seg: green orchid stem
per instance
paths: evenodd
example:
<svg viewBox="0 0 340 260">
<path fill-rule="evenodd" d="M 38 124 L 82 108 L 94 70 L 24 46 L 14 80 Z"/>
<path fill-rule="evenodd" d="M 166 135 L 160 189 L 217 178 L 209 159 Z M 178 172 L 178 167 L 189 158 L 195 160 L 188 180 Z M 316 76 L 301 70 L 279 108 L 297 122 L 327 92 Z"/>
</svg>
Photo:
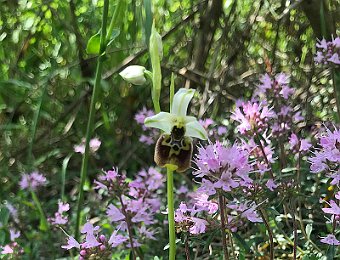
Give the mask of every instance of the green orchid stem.
<svg viewBox="0 0 340 260">
<path fill-rule="evenodd" d="M 156 94 L 152 93 L 152 98 L 155 111 L 156 115 L 157 114 L 161 112 L 159 101 L 159 95 L 154 95 Z"/>
<path fill-rule="evenodd" d="M 155 94 L 155 90 L 153 86 L 151 89 L 151 92 L 152 98 L 154 109 L 156 114 L 160 112 L 161 112 L 159 101 L 159 94 Z M 145 69 L 144 74 L 148 80 L 150 80 L 153 85 L 153 73 L 150 71 Z"/>
<path fill-rule="evenodd" d="M 87 127 L 86 132 L 85 151 L 83 155 L 80 177 L 79 192 L 77 206 L 76 218 L 75 235 L 75 239 L 78 240 L 79 238 L 79 233 L 81 222 L 81 210 L 83 206 L 84 192 L 83 188 L 85 183 L 86 178 L 88 169 L 89 151 L 89 143 L 92 133 L 94 125 L 95 107 L 97 100 L 98 93 L 100 89 L 100 85 L 102 72 L 103 62 L 105 57 L 106 41 L 106 30 L 108 14 L 109 0 L 104 0 L 104 6 L 101 29 L 100 46 L 100 54 L 98 58 L 96 71 L 95 80 L 93 91 L 91 99 L 90 109 Z"/>
<path fill-rule="evenodd" d="M 175 86 L 174 77 L 174 73 L 171 74 L 170 90 L 170 108 L 169 110 L 171 114 L 172 110 L 171 112 L 172 107 L 173 99 L 175 92 Z"/>
<path fill-rule="evenodd" d="M 176 240 L 175 231 L 174 210 L 174 206 L 173 185 L 173 175 L 174 171 L 168 168 L 167 169 L 167 188 L 168 208 L 168 215 L 169 235 L 169 260 L 175 260 L 176 252 Z"/>
<path fill-rule="evenodd" d="M 49 228 L 49 226 L 46 218 L 44 213 L 40 202 L 36 194 L 33 190 L 30 190 L 31 195 L 34 202 L 39 212 L 40 218 L 40 227 L 39 225 L 40 230 L 45 231 L 47 231 Z"/>
</svg>

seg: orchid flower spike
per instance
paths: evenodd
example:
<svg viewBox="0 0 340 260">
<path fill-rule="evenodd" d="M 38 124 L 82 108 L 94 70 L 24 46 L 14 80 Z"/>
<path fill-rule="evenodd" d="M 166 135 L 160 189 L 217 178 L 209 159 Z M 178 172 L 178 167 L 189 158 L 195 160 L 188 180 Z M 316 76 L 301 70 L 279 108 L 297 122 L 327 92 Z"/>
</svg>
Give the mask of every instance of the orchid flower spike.
<svg viewBox="0 0 340 260">
<path fill-rule="evenodd" d="M 171 165 L 175 167 L 178 172 L 182 172 L 190 167 L 192 154 L 192 141 L 191 137 L 198 138 L 202 140 L 207 140 L 207 132 L 195 117 L 186 115 L 189 104 L 194 95 L 195 90 L 182 88 L 174 95 L 170 113 L 166 112 L 161 112 L 153 116 L 146 118 L 144 122 L 145 126 L 156 128 L 163 130 L 164 132 L 157 141 L 155 150 L 154 159 L 158 166 L 167 167 Z"/>
</svg>

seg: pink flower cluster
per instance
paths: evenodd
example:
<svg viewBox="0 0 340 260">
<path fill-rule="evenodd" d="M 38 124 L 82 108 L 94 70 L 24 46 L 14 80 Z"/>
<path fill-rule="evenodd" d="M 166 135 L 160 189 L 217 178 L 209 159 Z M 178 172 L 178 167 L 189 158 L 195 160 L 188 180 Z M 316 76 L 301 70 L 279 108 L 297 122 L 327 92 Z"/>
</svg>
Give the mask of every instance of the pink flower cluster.
<svg viewBox="0 0 340 260">
<path fill-rule="evenodd" d="M 157 129 L 153 128 L 149 128 L 144 125 L 144 122 L 145 118 L 149 117 L 154 115 L 154 112 L 151 110 L 147 110 L 144 106 L 143 109 L 138 111 L 135 115 L 135 120 L 137 123 L 138 124 L 142 126 L 142 129 L 144 133 L 140 136 L 139 141 L 148 145 L 151 145 L 155 143 L 156 142 L 156 138 L 159 134 L 159 132 Z"/>
<path fill-rule="evenodd" d="M 135 234 L 139 234 L 139 239 L 154 239 L 152 230 L 147 229 L 147 227 L 155 222 L 154 215 L 160 210 L 161 202 L 157 193 L 164 185 L 164 177 L 154 168 L 149 168 L 147 171 L 143 170 L 138 173 L 135 179 L 128 183 L 125 175 L 119 174 L 115 169 L 103 173 L 105 174 L 99 177 L 99 181 L 95 181 L 97 188 L 102 188 L 108 190 L 110 195 L 116 196 L 120 202 L 118 206 L 111 204 L 109 205 L 106 213 L 110 220 L 117 225 L 122 232 L 127 232 L 129 223 L 135 230 Z M 140 246 L 138 239 L 134 238 L 134 247 Z"/>
<path fill-rule="evenodd" d="M 20 246 L 15 240 L 20 237 L 20 231 L 17 231 L 17 232 L 13 229 L 9 229 L 11 243 L 8 244 L 3 246 L 0 246 L 0 249 L 2 249 L 2 251 L 0 251 L 0 255 L 11 255 L 11 258 L 9 259 L 20 259 L 20 257 L 24 252 L 22 248 Z"/>
<path fill-rule="evenodd" d="M 60 201 L 58 203 L 58 210 L 59 211 L 55 212 L 55 216 L 48 219 L 51 224 L 54 225 L 63 225 L 67 224 L 68 220 L 68 216 L 64 214 L 68 211 L 69 211 L 70 207 L 68 203 L 64 203 Z"/>
<path fill-rule="evenodd" d="M 97 138 L 94 138 L 89 141 L 90 152 L 94 154 L 100 147 L 101 145 L 101 141 Z M 85 154 L 85 138 L 83 138 L 80 144 L 76 145 L 74 145 L 74 151 L 77 153 Z"/>
<path fill-rule="evenodd" d="M 254 170 L 255 170 L 260 173 L 263 174 L 269 171 L 272 163 L 275 163 L 276 159 L 275 157 L 274 159 L 274 151 L 271 145 L 270 139 L 265 135 L 263 135 L 263 140 L 258 140 L 260 141 L 263 148 L 263 152 L 259 145 L 255 143 L 254 138 L 250 138 L 247 142 L 245 141 L 242 142 L 242 148 L 249 153 L 250 158 L 255 160 L 254 161 Z M 264 155 L 264 153 L 267 159 L 267 160 L 265 160 Z"/>
<path fill-rule="evenodd" d="M 309 161 L 311 164 L 310 169 L 312 173 L 326 172 L 328 176 L 333 179 L 331 182 L 332 185 L 338 185 L 340 181 L 340 166 L 339 168 L 340 162 L 340 130 L 335 128 L 333 132 L 328 128 L 325 133 L 321 135 L 320 142 L 319 141 L 320 148 L 316 148 L 313 156 L 309 157 Z"/>
<path fill-rule="evenodd" d="M 236 214 L 237 215 L 242 218 L 248 219 L 249 221 L 254 223 L 259 222 L 263 222 L 261 218 L 258 215 L 256 211 L 256 207 L 255 203 L 249 202 L 240 203 L 236 201 L 233 201 L 227 205 L 228 208 L 234 210 Z M 230 216 L 230 220 L 231 219 L 234 221 L 232 222 L 237 222 L 234 216 Z"/>
<path fill-rule="evenodd" d="M 260 77 L 260 83 L 254 93 L 253 98 L 255 100 L 261 100 L 264 104 L 270 103 L 272 104 L 273 120 L 270 122 L 269 127 L 273 136 L 282 136 L 288 134 L 293 129 L 296 124 L 304 119 L 300 111 L 294 111 L 293 107 L 287 104 L 291 99 L 295 92 L 295 90 L 289 86 L 290 82 L 289 76 L 284 73 L 279 73 L 279 74 L 272 76 L 265 74 Z"/>
<path fill-rule="evenodd" d="M 272 78 L 269 74 L 265 74 L 260 77 L 260 83 L 257 88 L 254 94 L 254 97 L 265 98 L 265 97 L 282 98 L 286 100 L 293 94 L 294 94 L 294 90 L 293 89 L 289 87 L 289 76 L 288 76 L 284 73 L 279 73 L 274 77 Z"/>
<path fill-rule="evenodd" d="M 302 152 L 303 153 L 308 152 L 311 147 L 312 146 L 310 142 L 306 139 L 302 139 L 298 138 L 298 136 L 294 133 L 292 133 L 289 139 L 290 148 L 293 152 L 294 153 Z"/>
<path fill-rule="evenodd" d="M 334 219 L 336 222 L 334 223 L 338 224 L 338 222 L 340 219 L 340 204 L 339 206 L 340 198 L 340 192 L 338 192 L 335 194 L 335 198 L 339 201 L 338 202 L 337 204 L 334 200 L 330 200 L 329 202 L 325 202 L 330 206 L 322 209 L 324 213 L 333 215 L 332 216 L 331 218 L 331 222 L 332 224 Z M 328 234 L 327 236 L 322 238 L 320 241 L 323 243 L 331 245 L 340 245 L 340 241 L 337 239 L 336 238 L 334 234 Z"/>
<path fill-rule="evenodd" d="M 95 189 L 102 189 L 106 190 L 110 193 L 120 192 L 119 193 L 119 194 L 125 192 L 125 191 L 127 187 L 126 176 L 118 173 L 117 169 L 113 168 L 112 170 L 107 171 L 103 171 L 103 173 L 97 177 L 99 178 L 93 182 L 97 185 L 93 188 Z"/>
<path fill-rule="evenodd" d="M 227 133 L 227 129 L 226 127 L 222 125 L 216 126 L 216 124 L 214 120 L 210 118 L 205 118 L 207 119 L 200 119 L 199 122 L 206 130 L 210 138 L 213 137 L 217 140 L 222 137 Z"/>
<path fill-rule="evenodd" d="M 330 41 L 326 41 L 325 39 L 319 40 L 316 46 L 318 49 L 314 58 L 314 61 L 318 64 L 331 64 L 340 65 L 340 37 L 336 37 L 334 40 L 334 38 Z"/>
<path fill-rule="evenodd" d="M 275 117 L 275 113 L 266 105 L 260 102 L 252 102 L 242 102 L 239 107 L 238 105 L 230 118 L 240 123 L 237 127 L 237 129 L 241 134 L 251 136 L 264 132 L 268 127 L 269 120 Z"/>
<path fill-rule="evenodd" d="M 81 244 L 72 236 L 68 236 L 67 240 L 67 244 L 60 247 L 69 250 L 76 247 L 79 251 L 79 260 L 89 259 L 89 257 L 96 257 L 96 259 L 110 259 L 112 252 L 111 248 L 116 247 L 128 240 L 128 238 L 117 234 L 117 230 L 113 232 L 109 239 L 103 234 L 99 234 L 98 229 L 99 231 L 99 226 L 94 227 L 92 223 L 87 222 L 84 226 L 81 232 L 85 236 Z"/>
<path fill-rule="evenodd" d="M 209 195 L 214 195 L 218 189 L 228 192 L 235 188 L 243 186 L 247 186 L 252 183 L 252 179 L 249 177 L 249 173 L 253 170 L 253 166 L 249 163 L 248 159 L 249 155 L 248 152 L 234 144 L 233 146 L 227 147 L 218 142 L 204 147 L 199 147 L 198 154 L 195 159 L 195 163 L 198 168 L 193 174 L 203 178 L 201 186 L 198 190 Z"/>
<path fill-rule="evenodd" d="M 188 202 L 182 202 L 177 210 L 176 209 L 175 216 L 176 228 L 178 232 L 188 232 L 194 235 L 200 234 L 206 232 L 206 228 L 209 223 L 205 220 L 207 215 L 211 215 L 217 212 L 218 208 L 218 204 L 213 200 L 209 200 L 209 196 L 205 193 L 199 192 L 192 192 L 188 194 L 188 198 L 189 196 Z M 198 216 L 201 215 L 201 217 Z"/>
<path fill-rule="evenodd" d="M 206 232 L 206 227 L 208 223 L 205 219 L 194 217 L 195 213 L 196 213 L 194 208 L 188 208 L 186 204 L 187 203 L 181 202 L 180 206 L 179 207 L 176 211 L 175 213 L 175 217 L 176 227 L 178 231 L 185 232 L 190 232 L 190 234 L 195 234 L 193 235 L 204 233 Z"/>
<path fill-rule="evenodd" d="M 45 186 L 47 184 L 47 180 L 46 179 L 43 175 L 36 171 L 29 174 L 23 174 L 19 183 L 21 189 L 28 189 L 35 190 L 39 187 L 41 186 Z"/>
</svg>

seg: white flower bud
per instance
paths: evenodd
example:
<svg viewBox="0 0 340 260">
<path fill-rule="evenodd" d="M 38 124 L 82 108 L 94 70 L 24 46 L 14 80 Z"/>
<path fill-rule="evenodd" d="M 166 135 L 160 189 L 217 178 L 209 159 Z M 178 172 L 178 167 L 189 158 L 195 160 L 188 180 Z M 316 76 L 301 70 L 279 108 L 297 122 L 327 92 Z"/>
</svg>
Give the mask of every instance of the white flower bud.
<svg viewBox="0 0 340 260">
<path fill-rule="evenodd" d="M 145 68 L 145 67 L 138 65 L 131 65 L 133 66 L 129 66 L 119 73 L 120 76 L 126 81 L 132 84 L 137 85 L 143 85 L 146 81 L 146 79 L 144 73 L 146 69 Z"/>
</svg>

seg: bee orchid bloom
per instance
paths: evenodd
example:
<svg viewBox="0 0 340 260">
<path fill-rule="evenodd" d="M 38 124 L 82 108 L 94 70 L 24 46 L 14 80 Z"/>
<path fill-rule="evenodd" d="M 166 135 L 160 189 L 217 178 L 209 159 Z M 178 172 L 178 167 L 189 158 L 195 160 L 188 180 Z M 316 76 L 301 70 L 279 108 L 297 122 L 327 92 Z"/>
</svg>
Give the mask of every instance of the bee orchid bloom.
<svg viewBox="0 0 340 260">
<path fill-rule="evenodd" d="M 186 170 L 190 167 L 193 147 L 192 146 L 192 141 L 191 137 L 198 138 L 202 140 L 207 140 L 207 132 L 194 116 L 186 116 L 189 103 L 194 96 L 195 90 L 182 88 L 174 95 L 170 113 L 166 112 L 161 112 L 153 116 L 146 118 L 144 122 L 145 126 L 156 128 L 163 130 L 164 132 L 157 141 L 155 150 L 154 159 L 157 165 L 161 167 L 164 167 L 168 165 L 172 165 L 176 166 L 178 172 L 182 172 Z"/>
</svg>

